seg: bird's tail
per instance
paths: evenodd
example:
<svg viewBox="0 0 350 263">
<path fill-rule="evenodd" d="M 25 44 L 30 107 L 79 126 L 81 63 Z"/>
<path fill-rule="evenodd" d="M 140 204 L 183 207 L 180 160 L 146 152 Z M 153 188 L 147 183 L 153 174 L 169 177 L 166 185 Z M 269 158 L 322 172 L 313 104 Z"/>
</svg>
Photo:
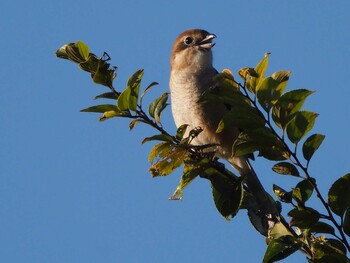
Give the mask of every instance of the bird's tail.
<svg viewBox="0 0 350 263">
<path fill-rule="evenodd" d="M 254 197 L 256 203 L 259 207 L 259 209 L 269 220 L 277 221 L 279 218 L 279 213 L 277 208 L 275 204 L 268 194 L 267 194 L 260 181 L 249 161 L 247 157 L 241 156 L 243 157 L 232 157 L 228 160 L 231 165 L 238 171 L 245 180 L 251 195 Z"/>
</svg>

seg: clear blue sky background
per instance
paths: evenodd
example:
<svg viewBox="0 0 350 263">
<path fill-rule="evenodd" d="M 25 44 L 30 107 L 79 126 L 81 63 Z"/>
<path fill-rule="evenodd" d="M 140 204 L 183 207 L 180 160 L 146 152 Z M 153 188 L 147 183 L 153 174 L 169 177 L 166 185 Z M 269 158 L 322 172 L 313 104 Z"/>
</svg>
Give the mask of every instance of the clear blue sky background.
<svg viewBox="0 0 350 263">
<path fill-rule="evenodd" d="M 144 87 L 152 81 L 161 83 L 149 94 L 149 100 L 168 90 L 170 48 L 177 35 L 187 28 L 202 28 L 218 35 L 214 51 L 215 65 L 218 70 L 229 68 L 235 72 L 242 67 L 255 66 L 265 52 L 271 52 L 269 73 L 282 69 L 290 69 L 292 73 L 289 88 L 305 88 L 317 91 L 306 103 L 305 108 L 320 113 L 313 132 L 326 134 L 326 140 L 315 157 L 310 168 L 324 195 L 334 180 L 350 170 L 348 158 L 350 119 L 349 94 L 350 46 L 350 1 L 344 1 L 182 1 L 90 1 L 15 1 L 3 0 L 0 5 L 1 62 L 0 69 L 0 257 L 0 262 L 255 262 L 260 262 L 266 247 L 264 240 L 251 226 L 244 211 L 230 222 L 226 222 L 217 212 L 212 201 L 209 182 L 199 179 L 188 188 L 182 201 L 168 201 L 179 180 L 181 170 L 166 178 L 151 179 L 147 159 L 151 144 L 141 146 L 142 137 L 154 134 L 152 130 L 140 125 L 130 134 L 126 120 L 115 119 L 102 123 L 97 122 L 98 115 L 78 112 L 79 110 L 96 103 L 92 97 L 107 90 L 92 83 L 88 74 L 78 69 L 75 64 L 54 58 L 56 49 L 68 42 L 84 40 L 95 54 L 109 53 L 113 64 L 119 67 L 115 88 L 122 90 L 128 77 L 139 68 L 145 68 Z M 272 163 L 259 160 L 253 164 L 269 191 L 273 182 L 287 188 L 297 184 L 297 179 L 276 175 L 271 170 Z M 165 127 L 173 132 L 175 128 L 168 108 L 163 117 Z M 285 262 L 302 262 L 305 257 L 297 253 Z M 312 200 L 315 206 L 320 207 L 317 200 Z"/>
</svg>

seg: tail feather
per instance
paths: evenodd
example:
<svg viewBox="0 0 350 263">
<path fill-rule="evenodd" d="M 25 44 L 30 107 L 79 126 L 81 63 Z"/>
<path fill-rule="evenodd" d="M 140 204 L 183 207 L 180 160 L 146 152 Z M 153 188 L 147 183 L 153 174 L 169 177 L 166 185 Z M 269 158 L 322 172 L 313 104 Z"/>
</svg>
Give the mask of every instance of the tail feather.
<svg viewBox="0 0 350 263">
<path fill-rule="evenodd" d="M 248 188 L 253 196 L 261 211 L 262 212 L 269 217 L 275 218 L 279 218 L 279 213 L 275 205 L 271 200 L 269 196 L 266 192 L 256 174 L 247 157 L 243 156 L 241 157 L 232 157 L 228 160 L 231 165 L 245 178 Z"/>
</svg>

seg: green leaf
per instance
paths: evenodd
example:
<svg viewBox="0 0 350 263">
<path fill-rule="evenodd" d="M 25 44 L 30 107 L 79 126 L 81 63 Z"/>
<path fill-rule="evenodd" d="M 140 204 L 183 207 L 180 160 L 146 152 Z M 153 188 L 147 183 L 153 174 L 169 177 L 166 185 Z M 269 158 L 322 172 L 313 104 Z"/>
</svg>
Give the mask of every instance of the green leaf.
<svg viewBox="0 0 350 263">
<path fill-rule="evenodd" d="M 243 68 L 238 71 L 238 75 L 245 81 L 252 77 L 257 78 L 259 77 L 259 75 L 255 70 L 254 68 L 244 67 L 246 68 Z"/>
<path fill-rule="evenodd" d="M 76 42 L 78 43 L 72 43 L 62 46 L 58 51 L 57 49 L 56 55 L 60 58 L 68 59 L 74 62 L 79 63 L 84 62 L 88 59 L 89 53 L 89 49 L 87 45 L 83 42 L 81 41 Z"/>
<path fill-rule="evenodd" d="M 289 159 L 290 154 L 286 148 L 282 145 L 278 148 L 274 146 L 264 149 L 260 149 L 258 156 L 258 157 L 262 157 L 261 156 L 267 159 L 267 160 L 276 161 L 280 161 Z"/>
<path fill-rule="evenodd" d="M 277 72 L 276 72 L 270 77 L 265 78 L 258 87 L 257 94 L 258 100 L 260 105 L 267 111 L 271 110 L 270 109 L 276 102 L 281 96 L 284 91 L 289 79 L 290 73 L 290 71 L 279 71 Z"/>
<path fill-rule="evenodd" d="M 242 203 L 244 194 L 243 189 L 243 185 L 241 181 L 236 182 L 234 185 L 232 181 L 228 181 L 225 177 L 218 175 L 218 171 L 214 171 L 214 169 L 209 169 L 204 172 L 209 173 L 213 173 L 209 177 L 212 184 L 212 189 L 213 199 L 216 207 L 220 214 L 228 220 L 236 215 L 239 210 Z"/>
<path fill-rule="evenodd" d="M 147 137 L 143 139 L 142 144 L 146 143 L 147 142 L 156 140 L 161 141 L 172 143 L 173 142 L 173 138 L 170 135 L 166 134 L 158 134 L 160 135 L 156 135 L 149 137 Z"/>
<path fill-rule="evenodd" d="M 149 84 L 141 95 L 140 98 L 140 103 L 141 107 L 142 105 L 143 98 L 148 91 L 154 86 L 159 85 L 159 83 L 155 82 L 151 82 L 153 83 Z"/>
<path fill-rule="evenodd" d="M 301 229 L 307 229 L 311 227 L 317 223 L 320 217 L 320 214 L 315 210 L 311 208 L 307 207 L 306 208 L 300 209 L 295 208 L 291 210 L 288 214 L 288 216 L 292 218 L 290 224 L 292 226 L 296 226 L 300 228 Z"/>
<path fill-rule="evenodd" d="M 162 112 L 165 108 L 167 106 L 167 102 L 169 94 L 170 93 L 163 93 L 162 95 L 152 102 L 149 106 L 149 112 L 150 116 L 154 118 L 155 122 L 159 123 L 160 121 L 160 117 Z"/>
<path fill-rule="evenodd" d="M 94 99 L 111 99 L 116 100 L 118 99 L 118 95 L 114 92 L 105 92 L 107 93 L 103 93 L 95 97 Z"/>
<path fill-rule="evenodd" d="M 334 228 L 330 225 L 326 223 L 322 222 L 317 222 L 316 224 L 310 227 L 310 232 L 315 233 L 323 233 L 330 234 L 334 235 L 335 233 L 335 232 Z"/>
<path fill-rule="evenodd" d="M 90 53 L 90 54 L 87 60 L 78 64 L 79 68 L 83 70 L 91 73 L 94 74 L 98 71 L 99 65 L 99 64 L 102 59 L 93 54 Z"/>
<path fill-rule="evenodd" d="M 163 158 L 172 151 L 173 147 L 173 144 L 168 142 L 163 142 L 156 145 L 151 149 L 148 160 L 151 164 L 153 162 L 155 158 Z"/>
<path fill-rule="evenodd" d="M 224 104 L 236 107 L 246 107 L 251 108 L 250 102 L 249 99 L 244 96 L 240 91 L 236 89 L 231 87 L 221 86 L 213 86 L 202 93 L 199 102 L 204 103 L 212 102 L 213 103 L 218 103 L 220 102 Z"/>
<path fill-rule="evenodd" d="M 276 164 L 275 164 L 272 169 L 275 172 L 279 174 L 288 175 L 297 176 L 295 177 L 300 177 L 300 175 L 298 169 L 292 164 L 288 162 L 281 162 Z"/>
<path fill-rule="evenodd" d="M 224 69 L 222 72 L 217 74 L 213 79 L 215 81 L 216 85 L 224 88 L 230 90 L 234 90 L 239 91 L 239 86 L 237 82 L 235 82 L 234 77 L 232 73 L 229 69 Z"/>
<path fill-rule="evenodd" d="M 81 112 L 90 112 L 103 113 L 108 111 L 112 111 L 121 112 L 117 106 L 109 104 L 100 104 L 102 105 L 97 105 L 86 108 L 81 110 Z"/>
<path fill-rule="evenodd" d="M 278 222 L 272 227 L 274 228 L 270 231 L 269 238 L 273 239 L 277 239 L 282 236 L 288 236 L 286 235 L 293 236 L 290 232 L 286 227 L 286 226 L 281 223 L 282 222 Z"/>
<path fill-rule="evenodd" d="M 272 111 L 272 117 L 274 121 L 277 126 L 284 130 L 286 126 L 292 118 L 294 113 L 300 110 L 306 99 L 309 95 L 314 92 L 304 89 L 298 89 L 287 92 L 281 96 L 273 106 Z"/>
<path fill-rule="evenodd" d="M 283 259 L 289 256 L 298 250 L 301 246 L 298 242 L 297 239 L 290 235 L 286 235 L 280 237 L 276 239 L 271 240 L 269 243 L 263 259 L 263 263 L 270 263 L 278 261 Z"/>
<path fill-rule="evenodd" d="M 176 139 L 180 140 L 183 139 L 184 135 L 185 134 L 187 129 L 189 125 L 188 124 L 184 124 L 180 126 L 177 130 L 176 135 Z"/>
<path fill-rule="evenodd" d="M 316 239 L 311 243 L 314 254 L 315 259 L 321 259 L 323 260 L 325 257 L 328 258 L 327 256 L 332 255 L 341 255 L 345 256 L 346 254 L 346 249 L 343 243 L 338 240 L 329 238 L 323 239 L 319 238 L 317 239 Z M 344 262 L 342 261 L 327 261 L 327 262 Z M 326 261 L 318 261 L 318 260 L 314 262 L 326 262 Z"/>
<path fill-rule="evenodd" d="M 305 204 L 305 203 L 311 196 L 313 192 L 314 188 L 312 184 L 307 180 L 305 179 L 298 183 L 294 189 L 293 188 L 292 194 L 293 198 L 300 204 Z"/>
<path fill-rule="evenodd" d="M 296 144 L 313 128 L 315 121 L 315 120 L 318 115 L 318 114 L 308 111 L 298 111 L 300 112 L 296 112 L 294 117 L 289 123 L 287 126 L 287 133 L 288 137 L 292 143 Z"/>
<path fill-rule="evenodd" d="M 185 163 L 184 170 L 182 176 L 178 185 L 175 191 L 171 197 L 168 199 L 173 200 L 181 200 L 183 196 L 182 192 L 201 172 L 204 168 L 208 165 L 209 161 L 208 159 L 202 159 L 202 160 L 194 162 L 195 163 Z"/>
<path fill-rule="evenodd" d="M 143 76 L 144 72 L 143 69 L 139 69 L 141 70 L 136 71 L 129 79 L 127 83 L 127 87 L 120 95 L 118 99 L 118 103 L 117 104 L 120 110 L 127 110 L 136 111 L 139 92 L 141 80 Z"/>
<path fill-rule="evenodd" d="M 141 122 L 144 123 L 149 124 L 144 121 L 145 120 L 139 119 L 135 119 L 133 120 L 129 123 L 129 127 L 130 131 L 139 123 Z"/>
<path fill-rule="evenodd" d="M 274 184 L 273 185 L 273 191 L 277 198 L 281 201 L 287 203 L 291 203 L 292 199 L 292 193 L 290 192 L 288 192 L 282 188 Z"/>
<path fill-rule="evenodd" d="M 182 193 L 185 188 L 186 187 L 199 175 L 192 170 L 189 171 L 184 171 L 184 172 L 178 185 L 175 191 L 169 199 L 170 200 L 181 200 L 183 196 L 183 193 Z"/>
<path fill-rule="evenodd" d="M 260 128 L 252 130 L 246 130 L 240 133 L 238 137 L 233 146 L 233 152 L 235 156 L 240 156 L 252 153 L 256 151 L 265 152 L 274 151 L 280 153 L 280 155 L 284 155 L 286 153 L 286 149 L 280 139 L 267 127 L 262 127 L 264 128 Z"/>
<path fill-rule="evenodd" d="M 255 74 L 246 74 L 244 78 L 245 79 L 248 77 L 246 76 L 251 76 L 251 78 L 247 81 L 246 86 L 248 90 L 254 94 L 256 94 L 256 92 L 257 88 L 263 79 L 268 66 L 268 58 L 270 54 L 271 53 L 265 53 L 264 57 L 258 64 L 255 68 Z"/>
<path fill-rule="evenodd" d="M 92 63 L 90 63 L 90 58 L 94 56 L 90 56 L 89 60 L 87 61 L 91 64 L 89 64 L 89 67 L 95 67 L 96 62 L 93 60 L 97 59 L 97 66 L 96 71 L 92 68 L 88 69 L 89 72 L 91 72 L 92 78 L 94 82 L 94 83 L 103 85 L 109 87 L 111 87 L 114 79 L 116 76 L 115 72 L 116 68 L 110 68 L 110 64 L 106 62 L 106 61 L 110 59 L 108 55 L 107 56 L 106 54 L 107 58 L 97 58 L 97 57 L 92 60 Z M 81 67 L 86 64 L 81 63 L 80 62 L 79 66 Z"/>
<path fill-rule="evenodd" d="M 324 135 L 320 134 L 313 134 L 304 142 L 302 150 L 304 158 L 308 161 L 310 161 L 310 160 L 323 141 L 325 137 Z"/>
<path fill-rule="evenodd" d="M 331 187 L 328 193 L 328 203 L 332 211 L 336 214 L 342 217 L 347 209 L 350 207 L 350 172 L 342 177 L 335 181 L 335 182 Z"/>
<path fill-rule="evenodd" d="M 74 43 L 68 43 L 70 44 L 66 44 L 59 48 L 56 52 L 57 59 L 58 58 L 65 59 L 69 60 L 69 58 L 66 51 L 66 47 L 69 45 L 74 45 Z"/>
<path fill-rule="evenodd" d="M 350 208 L 349 206 L 345 212 L 343 222 L 343 226 L 342 224 L 344 232 L 344 233 L 348 235 L 350 238 Z"/>
<path fill-rule="evenodd" d="M 183 164 L 184 160 L 187 155 L 188 151 L 186 148 L 178 147 L 173 146 L 175 145 L 171 145 L 171 147 L 167 147 L 166 152 L 162 152 L 156 156 L 160 159 L 155 163 L 153 164 L 149 170 L 151 173 L 153 177 L 158 176 L 164 176 L 168 175 L 174 171 L 177 168 Z"/>
<path fill-rule="evenodd" d="M 236 127 L 243 129 L 252 129 L 261 128 L 265 126 L 265 120 L 260 116 L 258 111 L 255 109 L 251 107 L 235 107 L 234 109 L 228 112 L 220 122 L 216 131 L 218 133 L 222 131 L 227 127 L 229 128 Z"/>
<path fill-rule="evenodd" d="M 76 49 L 77 48 L 80 55 L 84 60 L 87 60 L 90 52 L 89 51 L 89 47 L 82 41 L 78 41 L 75 45 Z"/>
</svg>

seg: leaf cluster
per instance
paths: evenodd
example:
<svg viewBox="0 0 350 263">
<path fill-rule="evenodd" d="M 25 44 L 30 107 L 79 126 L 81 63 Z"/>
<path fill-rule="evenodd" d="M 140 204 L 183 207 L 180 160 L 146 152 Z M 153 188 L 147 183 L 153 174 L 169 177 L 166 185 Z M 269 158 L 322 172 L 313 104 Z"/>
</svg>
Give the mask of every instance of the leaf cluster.
<svg viewBox="0 0 350 263">
<path fill-rule="evenodd" d="M 174 200 L 182 199 L 184 189 L 197 177 L 205 178 L 211 182 L 214 203 L 220 214 L 228 220 L 233 217 L 242 209 L 246 209 L 252 225 L 261 233 L 267 236 L 267 248 L 263 262 L 274 262 L 287 257 L 298 250 L 305 253 L 309 262 L 350 262 L 346 255 L 350 248 L 346 235 L 350 236 L 350 174 L 345 175 L 336 181 L 330 188 L 327 201 L 322 197 L 315 179 L 309 175 L 309 163 L 325 138 L 321 133 L 309 135 L 319 114 L 302 109 L 306 99 L 314 92 L 306 89 L 286 90 L 291 73 L 285 70 L 278 71 L 266 77 L 270 54 L 265 55 L 255 68 L 242 68 L 238 73 L 244 83 L 238 83 L 230 70 L 225 69 L 214 78 L 216 85 L 201 95 L 201 103 L 211 102 L 224 103 L 230 110 L 219 123 L 216 132 L 220 133 L 228 127 L 239 127 L 240 133 L 232 148 L 233 152 L 236 156 L 257 154 L 261 157 L 276 162 L 271 169 L 278 174 L 295 177 L 300 180 L 291 190 L 284 190 L 281 186 L 273 185 L 273 191 L 278 201 L 270 200 L 280 208 L 280 220 L 270 230 L 266 220 L 245 182 L 243 178 L 234 174 L 215 158 L 214 145 L 193 146 L 191 141 L 203 131 L 200 127 L 190 130 L 186 124 L 178 128 L 175 135 L 169 134 L 163 127 L 161 120 L 162 113 L 168 104 L 168 93 L 164 93 L 149 104 L 148 110 L 144 110 L 143 98 L 157 82 L 150 83 L 141 93 L 141 83 L 144 73 L 142 69 L 137 71 L 129 78 L 123 91 L 116 91 L 113 86 L 116 68 L 110 66 L 108 53 L 98 57 L 89 51 L 88 46 L 81 41 L 62 46 L 56 53 L 58 58 L 66 59 L 78 64 L 81 69 L 90 73 L 93 81 L 109 88 L 109 92 L 98 95 L 94 99 L 109 99 L 115 103 L 94 105 L 81 111 L 101 113 L 99 120 L 103 121 L 115 117 L 121 117 L 130 119 L 129 127 L 131 131 L 139 122 L 148 125 L 156 130 L 157 134 L 145 138 L 141 143 L 156 142 L 149 155 L 151 166 L 149 170 L 153 177 L 166 176 L 182 167 L 182 174 L 179 184 L 169 199 Z M 314 193 L 323 205 L 325 212 L 317 211 L 307 204 Z M 289 224 L 283 217 L 281 203 L 291 209 L 286 213 L 290 220 Z M 303 159 L 299 157 L 300 146 Z"/>
</svg>

